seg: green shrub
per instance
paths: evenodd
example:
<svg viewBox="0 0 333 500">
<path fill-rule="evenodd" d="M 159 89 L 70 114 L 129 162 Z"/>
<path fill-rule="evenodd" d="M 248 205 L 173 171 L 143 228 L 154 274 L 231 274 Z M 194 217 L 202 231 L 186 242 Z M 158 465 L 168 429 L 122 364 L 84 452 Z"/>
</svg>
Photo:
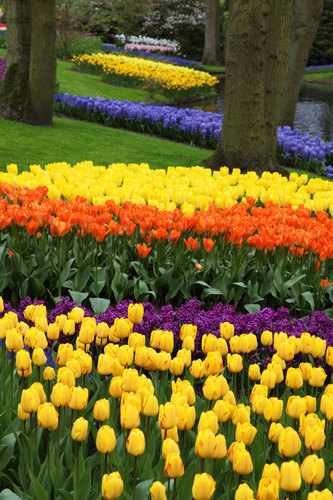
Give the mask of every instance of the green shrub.
<svg viewBox="0 0 333 500">
<path fill-rule="evenodd" d="M 318 65 L 325 65 L 333 63 L 333 39 L 332 35 L 333 29 L 333 2 L 330 0 L 325 0 L 324 8 L 322 16 L 315 40 L 311 49 L 307 65 L 309 66 Z"/>
<path fill-rule="evenodd" d="M 96 52 L 101 51 L 103 46 L 102 42 L 100 38 L 95 36 L 90 36 L 78 35 L 74 33 L 65 38 L 58 36 L 57 39 L 57 45 L 56 49 L 57 57 L 63 59 L 71 59 L 74 55 L 87 54 Z"/>
<path fill-rule="evenodd" d="M 0 34 L 0 48 L 5 49 L 6 49 L 6 34 Z"/>
</svg>

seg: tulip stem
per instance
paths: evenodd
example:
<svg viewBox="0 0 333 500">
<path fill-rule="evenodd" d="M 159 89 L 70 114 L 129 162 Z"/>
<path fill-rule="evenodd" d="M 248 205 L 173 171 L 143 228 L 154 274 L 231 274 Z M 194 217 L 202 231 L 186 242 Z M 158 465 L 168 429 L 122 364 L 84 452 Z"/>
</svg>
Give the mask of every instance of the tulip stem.
<svg viewBox="0 0 333 500">
<path fill-rule="evenodd" d="M 186 431 L 184 430 L 182 431 L 181 444 L 181 453 L 183 456 L 185 444 L 185 435 Z"/>
<path fill-rule="evenodd" d="M 104 376 L 104 398 L 107 398 L 107 378 L 108 377 Z"/>
<path fill-rule="evenodd" d="M 108 453 L 105 453 L 105 474 L 108 474 Z"/>
<path fill-rule="evenodd" d="M 40 366 L 38 366 L 37 369 L 37 381 L 40 382 L 40 373 L 41 369 L 40 371 Z"/>
<path fill-rule="evenodd" d="M 216 459 L 213 459 L 212 475 L 214 478 L 215 473 Z"/>
<path fill-rule="evenodd" d="M 146 448 L 148 449 L 149 436 L 150 422 L 148 415 L 146 418 L 147 418 L 147 423 L 146 438 Z"/>
<path fill-rule="evenodd" d="M 201 458 L 201 475 L 204 471 L 204 458 Z"/>
<path fill-rule="evenodd" d="M 168 500 L 170 500 L 170 490 L 171 492 L 170 485 L 170 479 L 168 476 L 168 482 L 167 480 L 168 487 L 168 491 L 167 496 Z"/>
<path fill-rule="evenodd" d="M 236 395 L 237 387 L 237 374 L 235 373 L 234 372 L 232 376 L 233 380 L 233 390 L 236 401 L 237 399 L 237 393 Z"/>
<path fill-rule="evenodd" d="M 232 498 L 231 497 L 231 492 L 234 476 L 234 471 L 232 471 L 232 473 L 230 475 L 229 489 L 228 492 L 228 499 Z"/>
<path fill-rule="evenodd" d="M 79 480 L 79 460 L 80 444 L 82 444 L 78 441 L 77 440 L 76 458 L 76 479 L 75 492 L 75 496 L 76 500 L 80 499 L 79 498 L 78 490 Z"/>
<path fill-rule="evenodd" d="M 14 354 L 12 350 L 11 353 L 11 363 L 10 380 L 10 403 L 12 407 L 13 391 L 13 381 L 14 363 Z"/>
<path fill-rule="evenodd" d="M 135 456 L 134 459 L 133 480 L 132 493 L 132 499 L 135 500 L 135 496 L 136 482 L 137 462 L 137 456 Z"/>
<path fill-rule="evenodd" d="M 50 472 L 50 433 L 49 429 L 46 429 L 46 440 L 47 446 L 48 472 L 48 498 L 51 499 L 51 491 Z"/>
<path fill-rule="evenodd" d="M 176 500 L 176 483 L 177 485 L 176 481 L 176 478 L 174 478 L 173 487 L 173 500 Z"/>
</svg>

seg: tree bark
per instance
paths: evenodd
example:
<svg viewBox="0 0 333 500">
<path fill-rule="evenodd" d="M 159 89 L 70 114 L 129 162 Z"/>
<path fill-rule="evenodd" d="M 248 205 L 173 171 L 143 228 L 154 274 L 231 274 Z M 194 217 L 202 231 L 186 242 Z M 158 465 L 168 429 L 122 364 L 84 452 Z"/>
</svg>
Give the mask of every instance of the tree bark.
<svg viewBox="0 0 333 500">
<path fill-rule="evenodd" d="M 26 121 L 30 113 L 30 99 L 29 76 L 30 53 L 31 33 L 31 0 L 7 0 L 5 6 L 7 25 L 7 67 L 5 79 L 0 94 L 0 116 L 5 119 L 19 121 Z"/>
<path fill-rule="evenodd" d="M 290 39 L 292 12 L 293 1 L 289 0 L 273 0 L 270 16 L 269 34 L 267 41 L 265 72 L 265 99 L 264 103 L 265 107 L 266 141 L 266 145 L 272 167 L 277 168 L 277 162 L 275 153 L 277 145 L 277 130 L 279 119 L 281 103 L 286 79 L 288 58 L 290 43 Z"/>
<path fill-rule="evenodd" d="M 202 61 L 203 64 L 211 65 L 215 65 L 220 62 L 221 58 L 220 45 L 220 7 L 219 0 L 206 0 L 206 9 L 205 34 L 205 38 L 204 51 Z"/>
<path fill-rule="evenodd" d="M 324 0 L 295 0 L 294 4 L 292 22 L 290 51 L 289 52 L 288 69 L 280 113 L 279 125 L 288 125 L 293 127 L 297 101 L 301 82 L 310 51 L 319 25 L 324 3 Z"/>
<path fill-rule="evenodd" d="M 221 134 L 216 151 L 208 160 L 208 167 L 217 169 L 226 164 L 230 168 L 238 168 L 243 172 L 254 170 L 259 174 L 266 170 L 284 172 L 276 162 L 276 147 L 278 119 L 278 112 L 282 94 L 284 77 L 286 72 L 291 21 L 291 0 L 234 0 L 227 46 L 225 95 L 224 114 Z"/>
<path fill-rule="evenodd" d="M 56 21 L 55 0 L 32 0 L 32 10 L 33 14 L 32 21 L 31 51 L 30 64 L 31 111 L 29 123 L 36 125 L 51 126 L 52 122 L 53 106 L 56 76 Z"/>
</svg>

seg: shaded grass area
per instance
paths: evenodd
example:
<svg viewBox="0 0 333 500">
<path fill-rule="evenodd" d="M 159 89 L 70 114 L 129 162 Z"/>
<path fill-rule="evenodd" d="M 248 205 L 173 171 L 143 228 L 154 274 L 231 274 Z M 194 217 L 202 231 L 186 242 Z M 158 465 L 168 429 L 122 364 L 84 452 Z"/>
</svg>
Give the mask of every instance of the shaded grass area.
<svg viewBox="0 0 333 500">
<path fill-rule="evenodd" d="M 29 165 L 36 164 L 43 166 L 48 163 L 59 162 L 67 162 L 71 164 L 83 161 L 90 160 L 96 165 L 108 165 L 115 162 L 132 163 L 148 163 L 151 168 L 166 168 L 170 166 L 190 166 L 199 164 L 213 152 L 211 150 L 195 148 L 187 145 L 146 135 L 112 128 L 92 123 L 55 117 L 53 127 L 38 127 L 15 122 L 0 120 L 0 137 L 2 138 L 0 152 L 0 170 L 4 171 L 9 164 L 16 163 L 21 171 L 27 169 Z"/>
<path fill-rule="evenodd" d="M 308 80 L 317 79 L 326 79 L 328 80 L 333 78 L 333 71 L 329 71 L 331 72 L 319 73 L 308 73 L 304 74 L 304 79 Z"/>
</svg>

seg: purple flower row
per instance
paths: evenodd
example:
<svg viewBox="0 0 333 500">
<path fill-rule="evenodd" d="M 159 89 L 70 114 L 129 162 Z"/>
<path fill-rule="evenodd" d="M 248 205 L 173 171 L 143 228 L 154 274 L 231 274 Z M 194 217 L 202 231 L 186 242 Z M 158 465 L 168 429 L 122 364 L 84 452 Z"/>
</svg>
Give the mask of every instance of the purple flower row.
<svg viewBox="0 0 333 500">
<path fill-rule="evenodd" d="M 101 98 L 82 97 L 66 94 L 55 94 L 55 101 L 57 106 L 62 112 L 81 117 L 85 114 L 84 118 L 99 119 L 115 126 L 124 126 L 128 128 L 130 124 L 138 124 L 149 132 L 153 132 L 170 137 L 175 137 L 175 131 L 181 140 L 192 140 L 206 146 L 215 147 L 221 132 L 223 115 L 189 108 L 180 108 L 135 102 Z M 278 146 L 283 152 L 286 158 L 298 158 L 305 162 L 317 162 L 321 165 L 325 163 L 333 153 L 333 142 L 325 143 L 318 136 L 312 137 L 307 133 L 303 133 L 297 129 L 293 130 L 289 127 L 278 127 Z"/>
<path fill-rule="evenodd" d="M 145 57 L 158 60 L 158 61 L 177 65 L 182 66 L 197 66 L 201 64 L 196 61 L 184 59 L 179 57 L 173 56 L 168 56 L 164 54 L 157 54 L 142 50 L 126 50 L 115 46 L 111 44 L 103 44 L 103 49 L 106 51 L 120 52 L 122 53 L 140 57 Z"/>
<path fill-rule="evenodd" d="M 175 338 L 175 344 L 177 348 L 181 347 L 181 342 L 179 338 L 180 327 L 184 324 L 192 324 L 197 326 L 196 351 L 200 350 L 202 335 L 209 333 L 220 336 L 220 323 L 229 322 L 234 325 L 235 335 L 239 335 L 243 333 L 254 333 L 259 337 L 263 331 L 282 332 L 299 337 L 306 331 L 325 340 L 328 347 L 333 345 L 333 323 L 323 311 L 314 311 L 311 316 L 294 319 L 290 318 L 290 312 L 287 308 L 281 307 L 276 310 L 267 307 L 255 314 L 243 314 L 236 311 L 233 306 L 219 302 L 210 309 L 204 309 L 200 301 L 193 299 L 175 308 L 171 304 L 162 306 L 159 310 L 152 304 L 148 302 L 144 303 L 144 312 L 143 321 L 135 326 L 135 331 L 144 334 L 148 339 L 152 330 L 159 329 L 173 331 Z M 103 313 L 96 315 L 97 323 L 104 321 L 111 327 L 116 317 L 127 317 L 129 300 L 123 300 L 115 306 L 110 307 Z M 77 304 L 64 296 L 48 314 L 48 323 L 54 322 L 57 315 L 63 314 L 67 315 Z M 26 307 L 31 304 L 44 304 L 42 300 L 34 301 L 29 297 L 25 297 L 19 304 L 17 308 L 13 308 L 10 303 L 4 303 L 4 310 L 0 317 L 9 311 L 16 311 L 19 321 L 25 321 L 23 313 Z M 267 357 L 267 364 L 274 352 L 272 348 L 264 350 Z M 83 308 L 87 317 L 93 317 L 93 312 L 85 307 L 79 306 Z M 67 342 L 68 338 L 62 335 L 61 342 Z"/>
</svg>

